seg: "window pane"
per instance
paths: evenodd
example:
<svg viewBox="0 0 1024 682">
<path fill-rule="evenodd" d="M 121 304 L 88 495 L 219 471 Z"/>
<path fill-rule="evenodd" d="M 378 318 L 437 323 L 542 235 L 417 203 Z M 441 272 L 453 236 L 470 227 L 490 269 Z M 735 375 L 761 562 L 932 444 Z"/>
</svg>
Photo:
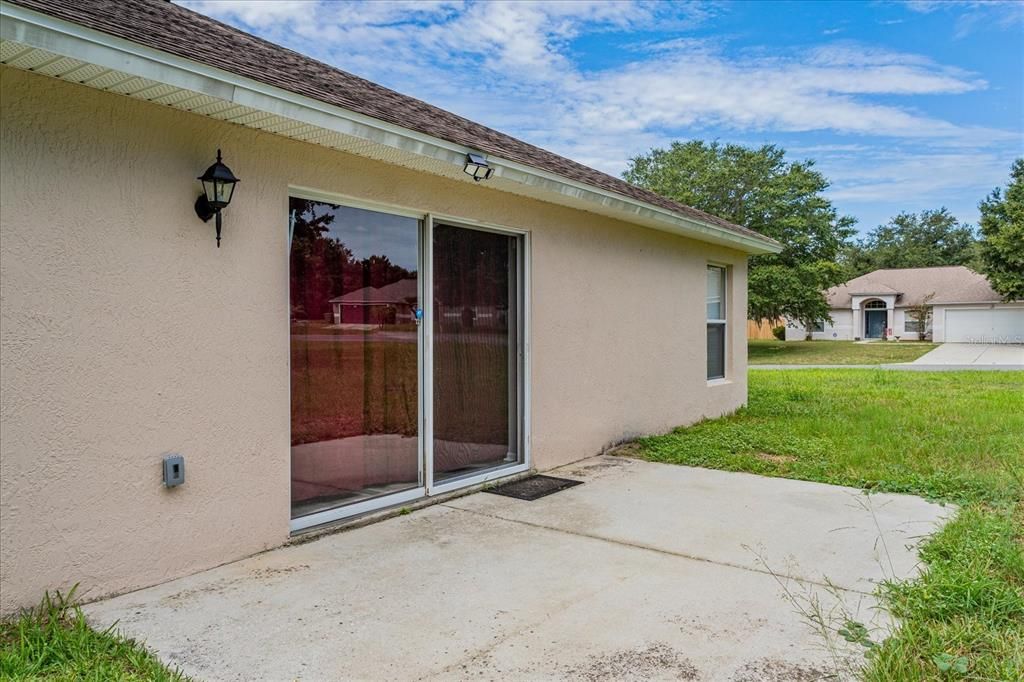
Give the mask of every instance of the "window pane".
<svg viewBox="0 0 1024 682">
<path fill-rule="evenodd" d="M 724 274 L 725 272 L 723 268 L 710 266 L 707 270 L 707 319 L 711 320 L 724 319 L 724 297 L 725 287 Z"/>
<path fill-rule="evenodd" d="M 292 514 L 300 516 L 375 496 L 415 487 L 419 482 L 418 431 L 418 335 L 413 313 L 417 306 L 419 220 L 308 200 L 292 198 L 289 205 L 293 218 L 290 273 Z"/>
<path fill-rule="evenodd" d="M 433 325 L 434 427 L 433 454 L 435 482 L 476 473 L 520 460 L 518 444 L 518 298 L 517 291 L 518 237 L 446 225 L 435 225 L 433 232 Z"/>
<path fill-rule="evenodd" d="M 725 324 L 707 324 L 707 379 L 725 378 Z"/>
</svg>

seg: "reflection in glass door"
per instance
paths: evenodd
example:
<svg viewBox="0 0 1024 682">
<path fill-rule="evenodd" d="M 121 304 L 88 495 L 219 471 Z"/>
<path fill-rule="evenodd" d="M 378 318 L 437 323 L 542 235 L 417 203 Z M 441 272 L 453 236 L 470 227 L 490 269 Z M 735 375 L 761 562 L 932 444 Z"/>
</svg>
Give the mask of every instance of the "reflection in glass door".
<svg viewBox="0 0 1024 682">
<path fill-rule="evenodd" d="M 293 518 L 420 486 L 419 409 L 418 274 L 420 221 L 413 218 L 291 197 L 290 295 L 291 397 L 291 489 Z"/>
<path fill-rule="evenodd" d="M 521 462 L 520 432 L 521 316 L 521 236 L 435 223 L 432 240 L 433 411 L 432 458 L 434 483 L 473 476 L 491 469 Z"/>
</svg>

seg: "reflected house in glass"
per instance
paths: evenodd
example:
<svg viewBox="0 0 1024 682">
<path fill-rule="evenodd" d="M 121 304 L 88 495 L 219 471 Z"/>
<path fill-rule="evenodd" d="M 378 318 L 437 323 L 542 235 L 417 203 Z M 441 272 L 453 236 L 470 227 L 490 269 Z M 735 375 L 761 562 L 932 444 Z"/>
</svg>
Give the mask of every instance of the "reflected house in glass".
<svg viewBox="0 0 1024 682">
<path fill-rule="evenodd" d="M 330 299 L 333 311 L 332 317 L 334 325 L 349 324 L 375 324 L 379 325 L 414 324 L 418 286 L 417 281 L 413 279 L 403 279 L 379 288 L 370 286 Z"/>
</svg>

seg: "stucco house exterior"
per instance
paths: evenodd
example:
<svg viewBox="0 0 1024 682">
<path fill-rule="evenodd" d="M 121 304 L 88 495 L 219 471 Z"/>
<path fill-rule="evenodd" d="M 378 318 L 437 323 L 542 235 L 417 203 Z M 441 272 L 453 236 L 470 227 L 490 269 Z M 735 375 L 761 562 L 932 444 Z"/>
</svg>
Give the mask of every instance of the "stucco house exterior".
<svg viewBox="0 0 1024 682">
<path fill-rule="evenodd" d="M 832 321 L 823 321 L 811 331 L 811 338 L 817 340 L 845 340 L 898 337 L 907 340 L 929 338 L 935 342 L 972 343 L 1024 343 L 1024 302 L 1004 302 L 984 276 L 964 266 L 876 270 L 826 291 Z M 786 340 L 804 340 L 807 336 L 806 328 L 799 322 L 787 321 Z M 912 308 L 925 304 L 932 309 L 923 329 Z"/>
<path fill-rule="evenodd" d="M 0 399 L 0 611 L 36 603 L 44 591 L 80 583 L 80 596 L 94 598 L 155 584 L 286 543 L 295 534 L 374 511 L 585 458 L 628 438 L 731 412 L 746 402 L 746 262 L 750 254 L 778 252 L 780 245 L 763 236 L 161 0 L 7 0 L 1 3 L 0 272 Z M 366 325 L 334 324 L 335 305 L 377 291 L 409 308 Z"/>
</svg>

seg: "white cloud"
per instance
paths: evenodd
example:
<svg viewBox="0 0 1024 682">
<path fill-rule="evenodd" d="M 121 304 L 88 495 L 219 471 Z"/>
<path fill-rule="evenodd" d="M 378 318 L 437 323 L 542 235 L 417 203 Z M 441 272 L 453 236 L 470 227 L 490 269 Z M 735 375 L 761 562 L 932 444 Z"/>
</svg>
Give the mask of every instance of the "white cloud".
<svg viewBox="0 0 1024 682">
<path fill-rule="evenodd" d="M 1006 182 L 1013 156 L 994 152 L 923 152 L 910 149 L 876 149 L 859 155 L 855 159 L 835 160 L 825 158 L 820 165 L 834 180 L 829 196 L 838 201 L 912 201 L 938 204 L 947 203 L 951 193 L 971 192 L 978 201 L 993 188 Z"/>
<path fill-rule="evenodd" d="M 1024 4 L 1017 0 L 907 0 L 906 6 L 913 11 L 923 14 L 930 14 L 941 11 L 956 14 L 953 37 L 958 40 L 964 38 L 980 28 L 1015 29 L 1019 31 L 1024 27 Z"/>
<path fill-rule="evenodd" d="M 885 62 L 878 56 L 856 60 L 842 59 L 843 50 L 819 51 L 789 59 L 758 58 L 746 60 L 729 59 L 717 54 L 679 52 L 583 78 L 576 86 L 580 101 L 565 103 L 581 126 L 593 131 L 628 132 L 647 129 L 716 126 L 744 130 L 812 131 L 819 130 L 877 135 L 941 138 L 987 135 L 1002 137 L 1000 132 L 967 129 L 902 108 L 855 97 L 864 94 L 908 95 L 961 93 L 986 87 L 984 81 L 954 70 L 927 64 L 914 64 L 900 54 Z"/>
</svg>

